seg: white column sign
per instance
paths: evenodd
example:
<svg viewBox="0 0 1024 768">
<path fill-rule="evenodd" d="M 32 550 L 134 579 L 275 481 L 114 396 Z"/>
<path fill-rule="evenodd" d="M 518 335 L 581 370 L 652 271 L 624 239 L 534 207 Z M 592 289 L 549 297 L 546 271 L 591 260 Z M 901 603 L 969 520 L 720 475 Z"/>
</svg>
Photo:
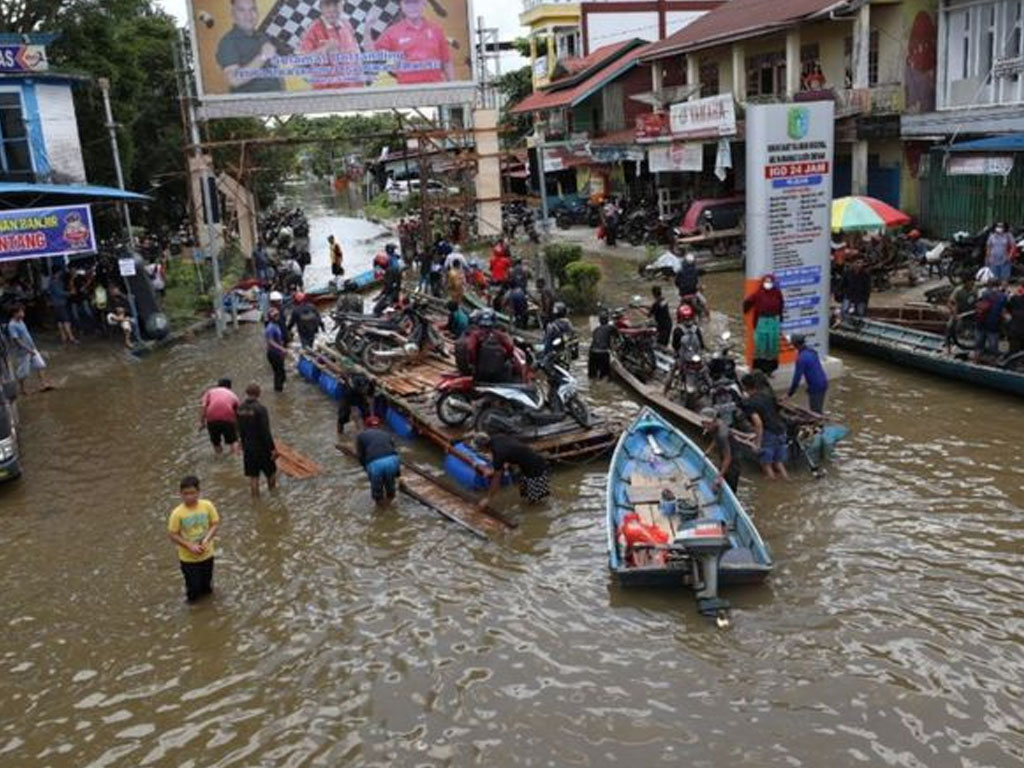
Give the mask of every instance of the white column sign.
<svg viewBox="0 0 1024 768">
<path fill-rule="evenodd" d="M 752 292 L 766 273 L 774 273 L 786 299 L 782 327 L 784 334 L 802 333 L 823 358 L 828 354 L 828 319 L 830 288 L 830 233 L 833 165 L 834 105 L 832 100 L 784 104 L 748 105 L 746 109 L 746 261 L 747 293 Z"/>
</svg>

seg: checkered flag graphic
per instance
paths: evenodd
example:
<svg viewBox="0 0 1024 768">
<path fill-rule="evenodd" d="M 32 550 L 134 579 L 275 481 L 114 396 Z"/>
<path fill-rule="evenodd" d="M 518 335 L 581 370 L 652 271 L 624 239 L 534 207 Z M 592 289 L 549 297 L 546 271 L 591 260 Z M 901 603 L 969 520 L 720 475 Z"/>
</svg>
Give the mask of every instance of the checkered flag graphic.
<svg viewBox="0 0 1024 768">
<path fill-rule="evenodd" d="M 277 43 L 281 51 L 297 52 L 303 32 L 320 16 L 318 0 L 278 0 L 272 11 L 267 15 L 260 29 Z M 368 34 L 375 41 L 400 14 L 399 0 L 344 0 L 341 5 L 341 12 L 351 25 L 361 47 Z M 376 18 L 372 17 L 371 10 L 378 8 Z"/>
</svg>

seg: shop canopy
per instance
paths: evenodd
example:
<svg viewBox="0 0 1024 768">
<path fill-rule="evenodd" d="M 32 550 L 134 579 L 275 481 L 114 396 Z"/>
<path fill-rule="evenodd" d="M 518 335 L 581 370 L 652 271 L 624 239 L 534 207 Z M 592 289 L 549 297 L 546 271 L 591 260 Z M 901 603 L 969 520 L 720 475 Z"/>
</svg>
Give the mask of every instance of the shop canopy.
<svg viewBox="0 0 1024 768">
<path fill-rule="evenodd" d="M 1017 152 L 1024 152 L 1024 133 L 1015 133 L 956 143 L 949 147 L 950 152 L 992 152 L 996 153 Z"/>
<path fill-rule="evenodd" d="M 111 201 L 147 202 L 151 200 L 149 196 L 111 187 L 88 185 L 66 185 L 11 182 L 0 182 L 0 208 L 14 208 Z"/>
</svg>

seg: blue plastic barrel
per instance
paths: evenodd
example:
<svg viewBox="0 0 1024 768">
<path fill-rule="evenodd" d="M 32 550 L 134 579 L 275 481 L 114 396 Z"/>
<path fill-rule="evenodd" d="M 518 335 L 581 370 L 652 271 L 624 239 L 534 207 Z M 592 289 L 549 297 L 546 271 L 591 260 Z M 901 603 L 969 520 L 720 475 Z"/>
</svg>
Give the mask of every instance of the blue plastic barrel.
<svg viewBox="0 0 1024 768">
<path fill-rule="evenodd" d="M 329 373 L 323 372 L 320 376 L 318 381 L 320 389 L 329 397 L 335 400 L 340 399 L 339 388 L 339 384 L 336 378 Z"/>
<path fill-rule="evenodd" d="M 388 425 L 393 432 L 404 439 L 412 439 L 415 435 L 415 430 L 410 420 L 402 413 L 397 409 L 389 407 L 386 412 L 385 418 Z"/>
<path fill-rule="evenodd" d="M 320 371 L 309 358 L 303 357 L 299 359 L 297 368 L 300 375 L 305 380 L 316 383 L 320 376 Z"/>
<path fill-rule="evenodd" d="M 446 473 L 463 487 L 472 490 L 485 490 L 489 485 L 489 480 L 483 475 L 477 472 L 474 467 L 462 458 L 453 454 L 447 454 L 444 460 L 443 467 Z M 454 445 L 460 454 L 471 458 L 476 466 L 490 468 L 490 462 L 465 443 L 459 442 Z M 502 483 L 506 485 L 509 481 L 506 475 Z"/>
</svg>

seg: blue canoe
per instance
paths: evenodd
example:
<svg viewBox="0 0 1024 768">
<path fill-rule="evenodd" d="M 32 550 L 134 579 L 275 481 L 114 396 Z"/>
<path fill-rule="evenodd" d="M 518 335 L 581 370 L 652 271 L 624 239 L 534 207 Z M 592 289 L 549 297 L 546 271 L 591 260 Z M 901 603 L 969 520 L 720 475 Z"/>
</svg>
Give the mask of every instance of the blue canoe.
<svg viewBox="0 0 1024 768">
<path fill-rule="evenodd" d="M 623 586 L 692 586 L 692 570 L 689 558 L 672 554 L 645 564 L 628 564 L 624 544 L 619 541 L 619 529 L 627 512 L 636 512 L 643 523 L 660 527 L 671 541 L 676 539 L 683 518 L 677 514 L 667 517 L 661 512 L 660 498 L 664 488 L 673 491 L 681 508 L 699 512 L 699 516 L 724 523 L 728 532 L 729 545 L 718 560 L 719 584 L 757 583 L 763 581 L 773 569 L 773 557 L 730 487 L 724 485 L 716 492 L 711 488 L 718 471 L 705 454 L 679 430 L 654 410 L 645 407 L 621 436 L 612 459 L 607 481 L 607 530 L 610 570 Z"/>
<path fill-rule="evenodd" d="M 901 365 L 915 368 L 947 378 L 987 387 L 1024 397 L 1024 371 L 972 363 L 966 353 L 960 352 L 953 355 L 944 354 L 944 339 L 942 335 L 868 319 L 849 319 L 830 329 L 830 340 L 834 346 L 866 354 Z"/>
</svg>

